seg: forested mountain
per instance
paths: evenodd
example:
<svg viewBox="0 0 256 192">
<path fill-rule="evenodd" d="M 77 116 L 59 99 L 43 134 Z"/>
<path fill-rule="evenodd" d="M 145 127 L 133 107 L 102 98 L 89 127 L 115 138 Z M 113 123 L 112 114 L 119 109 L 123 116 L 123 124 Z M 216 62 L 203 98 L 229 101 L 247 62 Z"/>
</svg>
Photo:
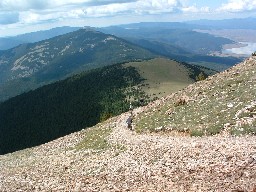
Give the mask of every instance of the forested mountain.
<svg viewBox="0 0 256 192">
<path fill-rule="evenodd" d="M 197 67 L 163 59 L 155 59 L 148 61 L 127 63 L 108 66 L 84 72 L 54 83 L 20 95 L 10 99 L 0 104 L 0 154 L 2 154 L 37 145 L 47 142 L 56 138 L 95 124 L 99 122 L 128 110 L 130 101 L 133 106 L 144 105 L 153 99 L 157 98 L 159 90 L 163 90 L 168 94 L 175 90 L 180 89 L 195 81 L 196 78 L 201 72 L 207 76 L 207 72 Z M 154 98 L 149 94 L 152 94 Z"/>
<path fill-rule="evenodd" d="M 62 81 L 54 83 L 18 96 L 10 99 L 0 105 L 0 154 L 34 146 L 54 139 L 67 134 L 95 124 L 104 119 L 113 115 L 119 114 L 125 111 L 129 108 L 129 103 L 126 99 L 127 95 L 124 90 L 126 87 L 133 86 L 142 81 L 137 71 L 130 67 L 126 69 L 119 64 L 112 66 L 98 69 L 78 75 L 72 77 Z"/>
<path fill-rule="evenodd" d="M 45 84 L 58 80 L 63 79 L 73 74 L 86 70 L 122 62 L 153 58 L 155 56 L 151 52 L 137 46 L 115 36 L 101 33 L 90 28 L 85 28 L 77 31 L 35 43 L 29 44 L 23 44 L 17 47 L 4 51 L 0 51 L 0 100 L 3 100 L 21 93 L 38 87 Z"/>
</svg>

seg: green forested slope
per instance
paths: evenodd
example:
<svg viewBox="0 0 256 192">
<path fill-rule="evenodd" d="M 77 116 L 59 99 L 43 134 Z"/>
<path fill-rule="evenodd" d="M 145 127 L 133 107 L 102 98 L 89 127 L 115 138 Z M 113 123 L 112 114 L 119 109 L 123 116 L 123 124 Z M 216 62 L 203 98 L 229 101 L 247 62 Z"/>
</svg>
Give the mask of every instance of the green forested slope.
<svg viewBox="0 0 256 192">
<path fill-rule="evenodd" d="M 65 80 L 25 93 L 0 104 L 0 154 L 6 153 L 33 146 L 47 142 L 56 138 L 95 124 L 113 115 L 119 114 L 127 110 L 130 102 L 126 100 L 127 95 L 124 90 L 127 87 L 137 84 L 142 80 L 136 70 L 131 67 L 124 67 L 119 64 L 95 70 L 89 72 L 74 76 Z"/>
<path fill-rule="evenodd" d="M 0 104 L 0 154 L 3 154 L 34 146 L 50 141 L 54 139 L 93 125 L 108 118 L 122 113 L 128 110 L 130 101 L 134 106 L 143 105 L 155 99 L 183 88 L 194 81 L 200 72 L 206 75 L 211 74 L 204 69 L 175 61 L 161 58 L 146 61 L 117 64 L 84 72 L 66 79 L 17 96 L 6 101 Z"/>
</svg>

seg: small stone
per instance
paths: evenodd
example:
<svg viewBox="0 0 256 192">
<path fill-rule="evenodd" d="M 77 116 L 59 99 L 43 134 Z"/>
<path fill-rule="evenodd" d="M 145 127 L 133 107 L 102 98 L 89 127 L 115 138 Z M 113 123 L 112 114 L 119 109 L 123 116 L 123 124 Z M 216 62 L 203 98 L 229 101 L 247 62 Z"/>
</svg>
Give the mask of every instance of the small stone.
<svg viewBox="0 0 256 192">
<path fill-rule="evenodd" d="M 228 102 L 227 107 L 232 108 L 235 106 L 231 103 L 229 103 Z"/>
</svg>

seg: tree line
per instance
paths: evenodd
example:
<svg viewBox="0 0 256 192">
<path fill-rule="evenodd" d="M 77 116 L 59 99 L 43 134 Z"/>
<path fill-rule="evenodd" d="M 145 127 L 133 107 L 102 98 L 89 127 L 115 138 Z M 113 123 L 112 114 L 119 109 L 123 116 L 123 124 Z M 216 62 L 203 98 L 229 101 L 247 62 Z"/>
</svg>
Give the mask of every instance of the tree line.
<svg viewBox="0 0 256 192">
<path fill-rule="evenodd" d="M 45 143 L 54 139 L 96 124 L 101 121 L 103 121 L 110 117 L 123 113 L 129 109 L 129 101 L 125 90 L 138 84 L 143 81 L 136 69 L 132 67 L 125 67 L 121 64 L 118 64 L 93 70 L 76 75 L 69 78 L 37 89 L 20 95 L 10 99 L 0 104 L 0 154 L 4 154 Z"/>
</svg>

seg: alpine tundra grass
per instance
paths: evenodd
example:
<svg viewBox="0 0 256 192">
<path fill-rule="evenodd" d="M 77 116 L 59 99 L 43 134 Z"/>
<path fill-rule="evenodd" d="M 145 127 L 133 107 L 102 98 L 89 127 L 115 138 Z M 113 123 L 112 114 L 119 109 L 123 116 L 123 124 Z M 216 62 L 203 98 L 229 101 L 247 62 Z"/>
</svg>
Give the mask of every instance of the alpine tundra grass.
<svg viewBox="0 0 256 192">
<path fill-rule="evenodd" d="M 255 122 L 256 110 L 256 82 L 255 58 L 250 58 L 243 64 L 232 68 L 217 75 L 212 76 L 203 81 L 196 82 L 183 90 L 169 96 L 161 99 L 152 104 L 153 108 L 145 108 L 144 113 L 140 114 L 136 120 L 136 130 L 139 132 L 144 132 L 158 130 L 159 127 L 166 131 L 173 131 L 188 132 L 193 136 L 214 135 L 226 131 L 232 134 L 255 134 L 256 132 Z"/>
</svg>

